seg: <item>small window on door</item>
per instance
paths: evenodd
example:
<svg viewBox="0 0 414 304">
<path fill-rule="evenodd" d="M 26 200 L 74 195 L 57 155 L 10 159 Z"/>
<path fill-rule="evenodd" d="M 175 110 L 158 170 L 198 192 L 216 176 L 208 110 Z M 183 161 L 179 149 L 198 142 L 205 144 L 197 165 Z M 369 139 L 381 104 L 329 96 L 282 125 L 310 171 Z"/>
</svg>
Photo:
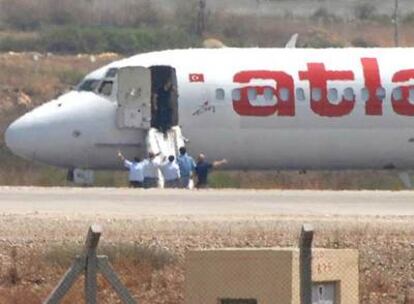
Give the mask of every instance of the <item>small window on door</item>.
<svg viewBox="0 0 414 304">
<path fill-rule="evenodd" d="M 220 89 L 216 89 L 216 100 L 224 100 L 225 98 L 225 93 L 224 89 L 218 88 Z"/>
<path fill-rule="evenodd" d="M 414 102 L 414 88 L 410 88 L 409 91 L 409 100 L 410 102 Z"/>
</svg>

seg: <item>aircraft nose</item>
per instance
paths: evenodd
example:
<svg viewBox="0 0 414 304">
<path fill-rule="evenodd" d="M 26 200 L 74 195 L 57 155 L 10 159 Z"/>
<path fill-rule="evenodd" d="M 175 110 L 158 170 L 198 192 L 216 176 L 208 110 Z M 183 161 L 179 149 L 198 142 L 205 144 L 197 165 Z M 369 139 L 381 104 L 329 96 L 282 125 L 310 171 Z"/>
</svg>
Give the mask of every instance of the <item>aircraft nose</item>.
<svg viewBox="0 0 414 304">
<path fill-rule="evenodd" d="M 32 151 L 30 144 L 30 131 L 29 133 L 30 128 L 28 125 L 25 116 L 17 120 L 10 125 L 7 129 L 5 133 L 5 142 L 7 147 L 15 154 L 24 158 L 29 159 L 33 158 L 34 151 Z"/>
</svg>

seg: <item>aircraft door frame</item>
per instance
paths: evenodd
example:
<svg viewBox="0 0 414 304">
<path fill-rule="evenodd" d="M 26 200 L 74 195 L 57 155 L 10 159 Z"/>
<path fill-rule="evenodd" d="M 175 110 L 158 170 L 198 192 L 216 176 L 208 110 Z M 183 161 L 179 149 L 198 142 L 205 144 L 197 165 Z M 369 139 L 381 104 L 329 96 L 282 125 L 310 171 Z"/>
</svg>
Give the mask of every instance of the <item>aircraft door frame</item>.
<svg viewBox="0 0 414 304">
<path fill-rule="evenodd" d="M 117 124 L 119 128 L 132 128 L 149 130 L 151 126 L 151 94 L 152 86 L 151 73 L 150 69 L 143 67 L 125 67 L 119 69 L 117 75 L 117 92 L 116 94 L 118 106 L 117 115 Z"/>
</svg>

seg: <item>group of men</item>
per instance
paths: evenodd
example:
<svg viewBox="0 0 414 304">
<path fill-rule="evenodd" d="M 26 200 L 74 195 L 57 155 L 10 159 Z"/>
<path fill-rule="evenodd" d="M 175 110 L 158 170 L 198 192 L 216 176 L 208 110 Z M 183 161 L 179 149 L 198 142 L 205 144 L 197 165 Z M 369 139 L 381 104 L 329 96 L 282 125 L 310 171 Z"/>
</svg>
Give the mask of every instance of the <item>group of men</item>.
<svg viewBox="0 0 414 304">
<path fill-rule="evenodd" d="M 162 175 L 164 180 L 164 188 L 176 188 L 191 189 L 193 175 L 196 177 L 195 187 L 199 189 L 208 187 L 208 175 L 211 170 L 227 163 L 227 160 L 216 161 L 211 163 L 206 160 L 204 154 L 199 155 L 196 162 L 187 152 L 185 147 L 181 147 L 177 159 L 172 155 L 165 157 L 160 161 L 160 154 L 148 153 L 148 157 L 142 161 L 136 157 L 132 161 L 125 158 L 121 151 L 118 152 L 118 157 L 122 160 L 125 167 L 129 169 L 129 177 L 130 187 L 139 188 L 157 188 L 159 185 L 159 171 Z"/>
</svg>

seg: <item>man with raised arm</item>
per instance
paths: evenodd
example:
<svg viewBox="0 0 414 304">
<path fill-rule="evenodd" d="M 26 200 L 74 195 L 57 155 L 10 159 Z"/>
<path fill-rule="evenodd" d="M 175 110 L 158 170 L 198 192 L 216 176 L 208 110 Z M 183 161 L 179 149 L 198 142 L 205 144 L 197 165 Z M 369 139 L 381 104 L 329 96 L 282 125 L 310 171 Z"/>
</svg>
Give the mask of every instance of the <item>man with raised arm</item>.
<svg viewBox="0 0 414 304">
<path fill-rule="evenodd" d="M 133 161 L 127 160 L 124 156 L 121 151 L 118 151 L 118 156 L 121 160 L 123 163 L 125 167 L 129 169 L 129 183 L 130 187 L 135 188 L 141 188 L 143 187 L 144 177 L 144 169 L 143 162 L 137 157 L 135 157 Z"/>
<path fill-rule="evenodd" d="M 195 172 L 197 177 L 197 181 L 196 188 L 199 189 L 207 188 L 208 186 L 208 175 L 212 169 L 218 168 L 219 167 L 228 163 L 226 159 L 221 160 L 219 161 L 215 161 L 211 163 L 207 161 L 206 162 L 206 158 L 204 154 L 200 154 L 197 160 L 197 163 L 195 168 Z"/>
</svg>

